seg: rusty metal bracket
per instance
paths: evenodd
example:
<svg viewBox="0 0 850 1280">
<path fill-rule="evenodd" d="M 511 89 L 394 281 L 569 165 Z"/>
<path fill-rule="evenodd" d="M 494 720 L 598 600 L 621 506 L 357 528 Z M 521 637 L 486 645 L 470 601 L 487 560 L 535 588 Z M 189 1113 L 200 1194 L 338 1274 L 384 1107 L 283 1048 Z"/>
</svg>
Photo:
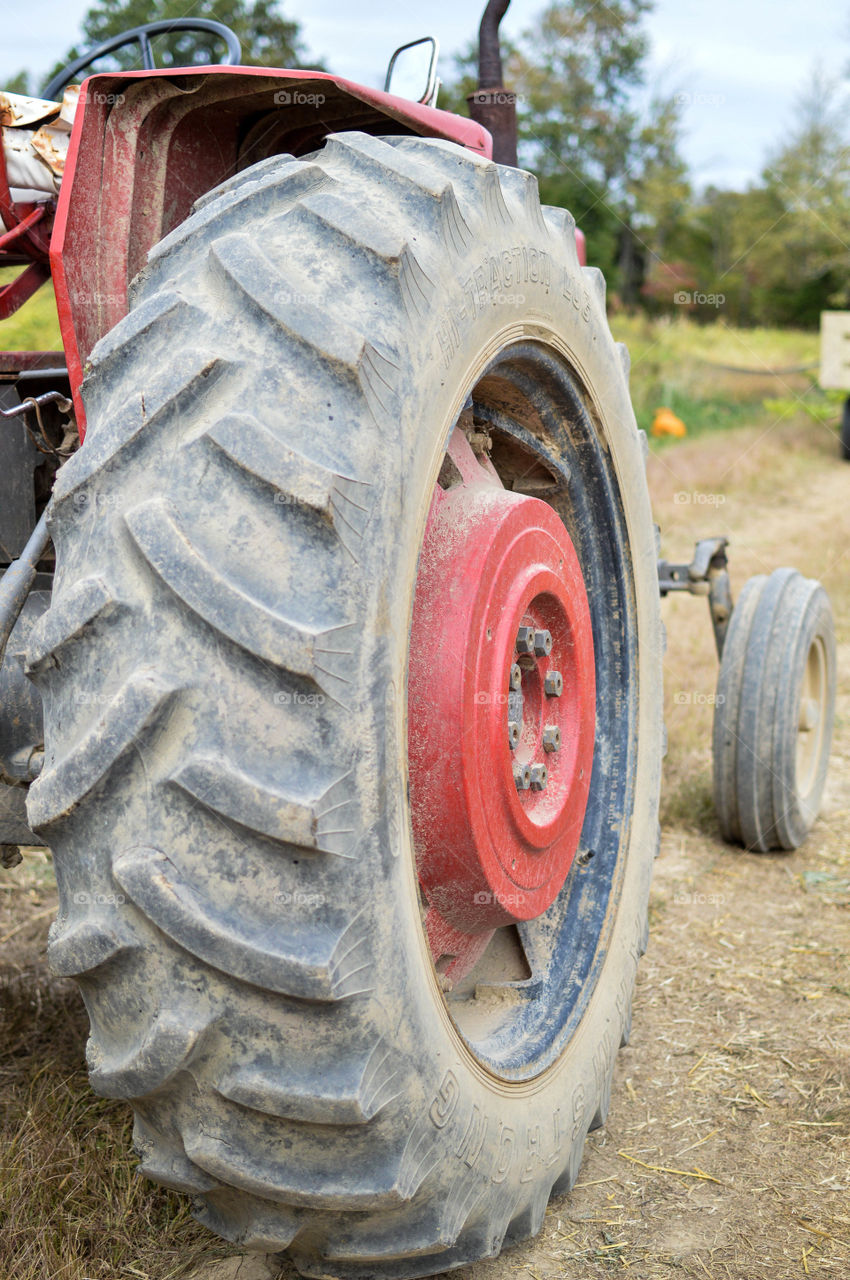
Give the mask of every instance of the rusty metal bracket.
<svg viewBox="0 0 850 1280">
<path fill-rule="evenodd" d="M 693 559 L 689 564 L 667 562 L 664 558 L 658 561 L 659 588 L 662 599 L 671 592 L 686 592 L 690 594 L 707 596 L 718 656 L 721 657 L 726 633 L 733 608 L 726 550 L 728 539 L 722 536 L 698 540 Z"/>
</svg>

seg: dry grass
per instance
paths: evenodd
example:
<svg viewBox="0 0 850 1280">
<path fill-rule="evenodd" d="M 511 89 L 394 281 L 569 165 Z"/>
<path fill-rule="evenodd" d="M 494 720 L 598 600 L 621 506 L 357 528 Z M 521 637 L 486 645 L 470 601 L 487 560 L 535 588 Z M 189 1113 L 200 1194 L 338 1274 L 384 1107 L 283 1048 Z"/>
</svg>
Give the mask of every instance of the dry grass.
<svg viewBox="0 0 850 1280">
<path fill-rule="evenodd" d="M 0 938 L 4 938 L 0 976 L 0 1093 L 3 1101 L 0 1135 L 0 1275 L 6 1280 L 107 1280 L 125 1276 L 163 1280 L 182 1275 L 200 1255 L 211 1256 L 209 1237 L 190 1220 L 185 1199 L 160 1190 L 136 1176 L 129 1153 L 132 1127 L 126 1106 L 96 1098 L 88 1088 L 83 1059 L 88 1022 L 76 986 L 48 976 L 43 958 L 48 919 L 55 913 L 55 891 L 47 857 L 33 850 L 15 872 L 0 872 Z"/>
<path fill-rule="evenodd" d="M 0 350 L 61 350 L 62 346 L 55 298 L 52 283 L 46 283 L 12 316 L 0 322 Z M 0 285 L 7 284 L 22 272 L 20 267 L 0 269 Z"/>
<path fill-rule="evenodd" d="M 850 1067 L 847 1052 L 848 887 L 829 901 L 807 887 L 805 875 L 824 865 L 814 848 L 788 857 L 769 858 L 740 854 L 698 837 L 669 831 L 664 840 L 654 891 L 653 936 L 637 982 L 634 1044 L 619 1057 L 614 1107 L 605 1129 L 592 1136 L 579 1185 L 571 1198 L 550 1209 L 540 1252 L 560 1259 L 564 1273 L 580 1258 L 579 1276 L 608 1275 L 613 1265 L 642 1280 L 671 1274 L 735 1280 L 786 1280 L 798 1276 L 846 1276 L 850 1270 L 850 1237 L 848 1143 L 850 1136 Z M 517 1273 L 541 1276 L 534 1250 L 526 1265 L 517 1256 Z"/>
</svg>

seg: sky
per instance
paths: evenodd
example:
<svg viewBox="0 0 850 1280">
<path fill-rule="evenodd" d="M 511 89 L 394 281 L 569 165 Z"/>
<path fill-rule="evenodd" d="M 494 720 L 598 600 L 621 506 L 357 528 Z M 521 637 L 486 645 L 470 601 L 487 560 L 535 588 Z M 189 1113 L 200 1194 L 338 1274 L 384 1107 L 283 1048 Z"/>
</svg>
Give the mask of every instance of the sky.
<svg viewBox="0 0 850 1280">
<path fill-rule="evenodd" d="M 756 179 L 768 155 L 793 124 L 795 101 L 818 65 L 828 76 L 845 77 L 850 67 L 850 0 L 658 0 L 647 24 L 652 50 L 649 77 L 666 91 L 683 94 L 684 154 L 696 185 L 742 186 Z M 284 12 L 298 20 L 309 52 L 338 74 L 373 85 L 382 85 L 386 63 L 394 47 L 423 34 L 435 35 L 440 43 L 443 74 L 451 72 L 451 53 L 465 47 L 475 35 L 484 0 L 433 0 L 415 5 L 398 0 L 285 0 Z M 87 0 L 31 0 L 17 10 L 27 21 L 5 17 L 0 48 L 0 83 L 24 66 L 40 76 L 78 39 L 80 21 L 88 6 Z M 542 9 L 541 0 L 513 0 L 502 27 L 512 36 L 519 35 Z"/>
</svg>

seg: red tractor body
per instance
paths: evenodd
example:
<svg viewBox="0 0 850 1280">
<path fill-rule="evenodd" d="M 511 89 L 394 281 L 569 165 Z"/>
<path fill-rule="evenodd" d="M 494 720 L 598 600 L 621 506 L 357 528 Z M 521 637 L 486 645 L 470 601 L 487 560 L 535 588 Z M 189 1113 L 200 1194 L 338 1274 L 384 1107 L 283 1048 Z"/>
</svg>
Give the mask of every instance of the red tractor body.
<svg viewBox="0 0 850 1280">
<path fill-rule="evenodd" d="M 492 139 L 477 122 L 323 73 L 223 66 L 216 68 L 150 71 L 92 76 L 83 84 L 50 244 L 50 259 L 67 362 L 81 434 L 85 429 L 84 409 L 78 393 L 85 361 L 94 344 L 126 314 L 128 282 L 143 268 L 149 250 L 188 216 L 195 200 L 239 171 L 278 153 L 302 155 L 318 148 L 329 133 L 354 129 L 377 134 L 413 134 L 451 140 L 489 158 Z"/>
</svg>

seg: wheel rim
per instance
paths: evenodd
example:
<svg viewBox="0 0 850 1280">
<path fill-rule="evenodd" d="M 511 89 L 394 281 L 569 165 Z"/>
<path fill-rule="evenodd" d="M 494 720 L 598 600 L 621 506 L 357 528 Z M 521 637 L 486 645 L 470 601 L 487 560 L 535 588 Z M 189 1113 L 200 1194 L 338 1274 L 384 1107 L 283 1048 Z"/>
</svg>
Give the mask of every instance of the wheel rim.
<svg viewBox="0 0 850 1280">
<path fill-rule="evenodd" d="M 539 917 L 562 888 L 578 845 L 591 777 L 595 713 L 595 685 L 590 614 L 580 566 L 568 533 L 553 509 L 537 498 L 505 490 L 492 464 L 476 457 L 462 426 L 452 433 L 447 455 L 459 475 L 450 489 L 435 486 L 419 568 L 411 638 L 409 705 L 412 818 L 419 880 L 428 902 L 426 929 L 437 969 L 451 985 L 470 971 L 495 927 Z"/>
<path fill-rule="evenodd" d="M 413 611 L 408 689 L 408 749 L 411 823 L 425 936 L 451 1018 L 469 1050 L 495 1075 L 510 1080 L 530 1078 L 554 1062 L 583 1012 L 599 970 L 614 915 L 608 908 L 623 873 L 621 833 L 629 826 L 636 698 L 629 695 L 636 677 L 633 582 L 624 513 L 608 447 L 586 391 L 561 357 L 539 343 L 518 343 L 498 355 L 474 385 L 466 409 L 452 431 L 427 522 Z M 522 626 L 552 633 L 552 652 L 524 653 L 515 650 Z M 542 762 L 549 771 L 545 790 L 518 791 L 513 773 Z M 471 736 L 483 741 L 457 768 L 447 744 Z M 557 670 L 564 681 L 560 698 L 545 695 L 545 679 Z M 560 750 L 544 750 L 545 730 L 560 730 Z M 520 730 L 516 747 L 509 746 L 510 721 Z M 520 666 L 519 688 L 510 689 L 512 667 Z M 492 442 L 489 457 L 479 451 L 484 436 Z M 510 548 L 521 548 L 517 563 L 510 562 Z M 599 740 L 609 767 L 599 766 Z"/>
<path fill-rule="evenodd" d="M 811 793 L 817 782 L 823 750 L 826 730 L 827 688 L 827 663 L 823 637 L 816 636 L 809 648 L 804 669 L 799 708 L 796 753 L 795 789 L 798 796 L 804 799 Z"/>
</svg>

